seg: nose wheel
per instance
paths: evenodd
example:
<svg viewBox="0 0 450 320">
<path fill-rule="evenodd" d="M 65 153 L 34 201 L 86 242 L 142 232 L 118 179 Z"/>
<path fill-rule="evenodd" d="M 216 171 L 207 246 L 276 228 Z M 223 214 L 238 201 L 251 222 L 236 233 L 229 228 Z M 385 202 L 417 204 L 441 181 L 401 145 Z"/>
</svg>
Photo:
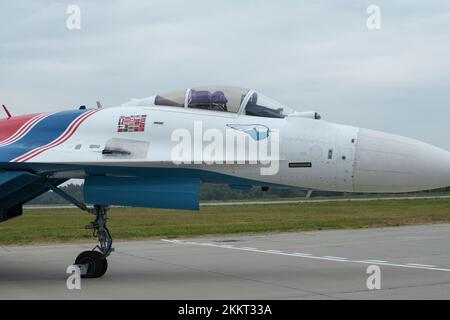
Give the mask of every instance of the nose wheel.
<svg viewBox="0 0 450 320">
<path fill-rule="evenodd" d="M 81 267 L 82 271 L 81 278 L 99 278 L 103 276 L 107 271 L 108 265 L 107 259 L 103 257 L 101 253 L 97 251 L 85 251 L 80 254 L 76 259 L 75 264 Z"/>
<path fill-rule="evenodd" d="M 107 257 L 113 252 L 112 243 L 112 238 L 107 227 L 107 211 L 110 209 L 106 206 L 95 205 L 93 212 L 96 214 L 96 219 L 86 228 L 94 231 L 94 237 L 97 237 L 99 241 L 99 245 L 95 247 L 92 251 L 86 251 L 81 253 L 76 259 L 75 264 L 79 266 L 81 270 L 81 278 L 100 278 L 106 273 L 108 266 Z"/>
<path fill-rule="evenodd" d="M 112 246 L 113 241 L 110 233 L 107 227 L 107 213 L 110 207 L 103 205 L 96 205 L 92 208 L 81 202 L 63 191 L 56 186 L 47 181 L 45 183 L 48 188 L 66 200 L 72 203 L 80 209 L 96 216 L 96 219 L 85 228 L 92 230 L 94 237 L 98 238 L 99 244 L 91 251 L 82 252 L 76 259 L 75 264 L 79 266 L 82 278 L 100 278 L 105 274 L 108 268 L 107 258 L 114 250 Z"/>
</svg>

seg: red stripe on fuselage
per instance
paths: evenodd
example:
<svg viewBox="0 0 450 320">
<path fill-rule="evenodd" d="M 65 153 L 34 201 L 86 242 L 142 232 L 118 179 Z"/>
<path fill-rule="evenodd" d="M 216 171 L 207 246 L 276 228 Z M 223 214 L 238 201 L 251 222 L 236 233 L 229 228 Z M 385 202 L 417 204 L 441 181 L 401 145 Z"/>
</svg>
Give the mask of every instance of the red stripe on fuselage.
<svg viewBox="0 0 450 320">
<path fill-rule="evenodd" d="M 24 126 L 31 119 L 40 114 L 33 114 L 31 115 L 26 115 L 22 116 L 12 117 L 8 119 L 4 119 L 0 120 L 0 143 L 6 140 L 12 136 Z"/>
<path fill-rule="evenodd" d="M 44 114 L 40 114 L 34 117 L 24 124 L 18 131 L 8 138 L 7 139 L 0 142 L 0 147 L 3 147 L 13 143 L 19 140 L 27 134 L 33 127 L 35 125 L 39 122 L 51 114 L 45 113 Z"/>
<path fill-rule="evenodd" d="M 13 160 L 12 162 L 25 162 L 48 150 L 57 146 L 65 142 L 75 133 L 82 123 L 92 115 L 100 111 L 101 109 L 89 111 L 80 116 L 74 121 L 72 123 L 66 131 L 57 139 L 49 144 L 35 149 L 25 154 L 20 157 Z"/>
</svg>

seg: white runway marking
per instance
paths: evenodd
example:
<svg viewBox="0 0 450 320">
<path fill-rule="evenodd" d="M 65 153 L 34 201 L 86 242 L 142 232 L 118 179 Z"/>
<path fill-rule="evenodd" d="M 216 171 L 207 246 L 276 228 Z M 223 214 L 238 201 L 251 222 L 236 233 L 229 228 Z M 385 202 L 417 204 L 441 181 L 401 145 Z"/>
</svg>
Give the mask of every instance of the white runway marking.
<svg viewBox="0 0 450 320">
<path fill-rule="evenodd" d="M 349 260 L 346 258 L 339 257 L 329 256 L 324 256 L 324 258 L 326 258 L 338 260 Z"/>
<path fill-rule="evenodd" d="M 435 265 L 431 265 L 421 264 L 408 263 L 408 265 L 412 266 L 423 267 L 432 268 L 436 268 L 436 266 Z"/>
<path fill-rule="evenodd" d="M 351 263 L 371 265 L 374 264 L 382 266 L 396 267 L 400 268 L 413 269 L 437 271 L 446 272 L 450 272 L 450 269 L 443 268 L 439 268 L 433 265 L 417 264 L 413 263 L 403 264 L 393 263 L 381 260 L 352 260 L 347 258 L 328 256 L 316 256 L 309 254 L 300 253 L 296 252 L 291 253 L 285 252 L 278 250 L 263 250 L 247 247 L 237 247 L 229 245 L 218 245 L 211 243 L 205 243 L 188 241 L 174 240 L 163 239 L 160 241 L 176 244 L 185 245 L 202 246 L 226 249 L 243 251 L 267 254 L 280 255 L 308 259 L 331 261 L 345 263 Z"/>
<path fill-rule="evenodd" d="M 266 205 L 289 204 L 318 203 L 339 202 L 351 202 L 374 201 L 378 201 L 409 200 L 422 200 L 445 199 L 449 199 L 450 196 L 400 196 L 398 197 L 386 197 L 364 198 L 345 198 L 341 199 L 337 198 L 325 199 L 307 199 L 303 198 L 299 199 L 284 200 L 264 201 L 241 201 L 219 202 L 210 202 L 200 203 L 201 206 L 223 206 L 246 205 Z"/>
<path fill-rule="evenodd" d="M 379 260 L 364 260 L 368 263 L 375 263 L 373 264 L 382 263 L 388 263 L 387 261 Z"/>
<path fill-rule="evenodd" d="M 301 253 L 298 252 L 294 253 L 294 255 L 305 256 L 312 256 L 312 254 L 306 253 Z"/>
</svg>

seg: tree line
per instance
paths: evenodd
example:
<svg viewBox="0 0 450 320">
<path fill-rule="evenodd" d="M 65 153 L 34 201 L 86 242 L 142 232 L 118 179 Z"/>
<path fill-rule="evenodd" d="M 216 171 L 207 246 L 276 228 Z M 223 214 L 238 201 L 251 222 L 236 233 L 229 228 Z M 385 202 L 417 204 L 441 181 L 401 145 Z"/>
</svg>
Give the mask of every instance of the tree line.
<svg viewBox="0 0 450 320">
<path fill-rule="evenodd" d="M 308 192 L 307 190 L 296 188 L 270 188 L 265 192 L 261 188 L 255 187 L 249 190 L 240 190 L 232 188 L 227 185 L 223 185 L 207 183 L 201 183 L 200 201 L 224 201 L 249 200 L 272 199 L 295 198 L 306 197 Z M 59 205 L 68 204 L 68 202 L 54 193 L 50 191 L 27 203 L 34 205 Z M 83 185 L 73 184 L 68 184 L 61 187 L 63 191 L 81 201 L 84 201 L 83 190 Z M 311 197 L 339 197 L 346 196 L 346 193 L 338 192 L 314 191 L 311 195 Z M 435 190 L 430 192 L 446 192 L 450 191 L 450 187 L 443 189 Z"/>
</svg>

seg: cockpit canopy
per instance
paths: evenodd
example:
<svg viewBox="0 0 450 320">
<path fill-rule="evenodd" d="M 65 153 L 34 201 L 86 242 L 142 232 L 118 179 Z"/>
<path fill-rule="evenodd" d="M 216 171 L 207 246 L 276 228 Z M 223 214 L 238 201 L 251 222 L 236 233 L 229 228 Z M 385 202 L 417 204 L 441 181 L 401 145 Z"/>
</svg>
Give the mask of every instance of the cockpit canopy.
<svg viewBox="0 0 450 320">
<path fill-rule="evenodd" d="M 197 109 L 222 112 L 227 112 L 252 116 L 279 118 L 283 118 L 294 111 L 288 107 L 253 90 L 243 88 L 228 86 L 206 86 L 154 96 L 154 105 L 159 106 L 164 106 Z"/>
</svg>

